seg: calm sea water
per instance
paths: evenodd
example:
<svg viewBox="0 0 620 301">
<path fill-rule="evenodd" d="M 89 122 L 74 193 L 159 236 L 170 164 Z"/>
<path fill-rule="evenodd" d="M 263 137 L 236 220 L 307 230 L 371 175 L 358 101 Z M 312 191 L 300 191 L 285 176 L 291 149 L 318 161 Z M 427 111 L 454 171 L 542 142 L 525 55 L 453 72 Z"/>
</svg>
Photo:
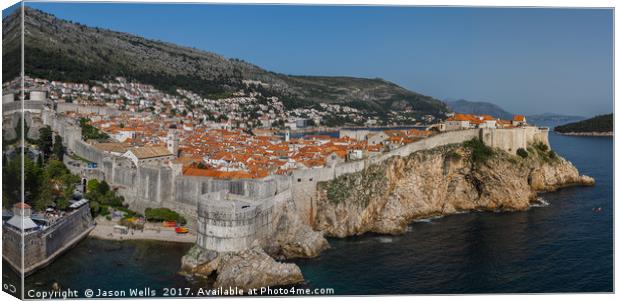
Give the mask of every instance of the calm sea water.
<svg viewBox="0 0 620 301">
<path fill-rule="evenodd" d="M 596 187 L 574 187 L 541 195 L 550 204 L 545 207 L 536 207 L 524 212 L 488 213 L 479 212 L 462 214 L 411 224 L 406 234 L 400 236 L 366 235 L 360 237 L 330 240 L 331 248 L 315 259 L 296 260 L 310 288 L 334 288 L 337 294 L 513 293 L 538 292 L 611 292 L 613 288 L 613 139 L 597 137 L 569 137 L 550 134 L 551 146 L 560 154 L 574 163 L 582 173 L 592 176 L 598 181 Z M 55 281 L 64 287 L 81 290 L 89 288 L 116 289 L 138 288 L 148 286 L 152 288 L 202 286 L 206 283 L 189 280 L 177 274 L 181 256 L 191 247 L 186 244 L 151 242 L 115 242 L 87 239 L 49 266 L 26 279 L 26 288 L 49 289 Z M 3 270 L 3 282 L 17 282 L 17 276 L 5 266 Z M 592 212 L 595 207 L 601 207 L 603 212 Z"/>
</svg>

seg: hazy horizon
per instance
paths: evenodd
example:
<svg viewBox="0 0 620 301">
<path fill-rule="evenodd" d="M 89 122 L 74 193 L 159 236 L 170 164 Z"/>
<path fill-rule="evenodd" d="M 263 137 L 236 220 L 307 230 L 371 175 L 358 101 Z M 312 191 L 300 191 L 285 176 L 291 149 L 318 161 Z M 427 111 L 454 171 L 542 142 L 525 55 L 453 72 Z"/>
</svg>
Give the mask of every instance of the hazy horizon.
<svg viewBox="0 0 620 301">
<path fill-rule="evenodd" d="M 33 2 L 26 5 L 81 24 L 119 31 L 217 53 L 228 58 L 238 58 L 274 72 L 299 75 L 353 76 L 386 79 L 413 91 L 441 99 L 463 99 L 493 103 L 510 112 L 526 114 L 554 113 L 587 117 L 613 112 L 613 11 L 609 9 L 592 9 L 433 7 L 329 6 L 190 4 L 96 3 L 49 3 Z M 13 11 L 12 7 L 3 11 L 3 17 Z"/>
</svg>

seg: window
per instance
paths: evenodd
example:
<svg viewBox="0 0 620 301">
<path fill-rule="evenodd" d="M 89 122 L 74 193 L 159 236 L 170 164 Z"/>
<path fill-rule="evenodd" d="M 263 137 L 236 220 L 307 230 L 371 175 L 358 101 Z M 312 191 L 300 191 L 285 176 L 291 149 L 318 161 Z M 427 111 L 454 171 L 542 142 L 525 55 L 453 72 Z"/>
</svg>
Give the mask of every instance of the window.
<svg viewBox="0 0 620 301">
<path fill-rule="evenodd" d="M 309 181 L 312 182 L 313 180 L 313 178 L 310 178 Z"/>
<path fill-rule="evenodd" d="M 300 182 L 301 182 L 301 178 L 298 178 L 297 181 Z"/>
</svg>

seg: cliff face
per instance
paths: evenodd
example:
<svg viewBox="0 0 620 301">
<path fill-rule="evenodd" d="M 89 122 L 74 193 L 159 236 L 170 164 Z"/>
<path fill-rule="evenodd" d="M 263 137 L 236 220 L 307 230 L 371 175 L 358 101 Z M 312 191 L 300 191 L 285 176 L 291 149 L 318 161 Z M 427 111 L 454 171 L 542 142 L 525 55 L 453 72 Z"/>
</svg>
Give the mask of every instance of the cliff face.
<svg viewBox="0 0 620 301">
<path fill-rule="evenodd" d="M 395 157 L 379 165 L 372 166 L 360 172 L 342 176 L 332 181 L 319 183 L 314 227 L 329 236 L 342 237 L 370 232 L 383 233 L 402 233 L 413 219 L 430 216 L 451 214 L 458 211 L 479 210 L 525 210 L 536 197 L 538 191 L 549 191 L 569 185 L 592 185 L 594 180 L 586 176 L 580 176 L 576 168 L 568 161 L 558 156 L 541 144 L 529 147 L 525 158 L 508 154 L 500 150 L 488 148 L 475 140 L 461 145 L 452 145 L 414 153 L 406 157 Z"/>
<path fill-rule="evenodd" d="M 294 202 L 290 201 L 283 205 L 281 210 L 276 210 L 277 214 L 273 218 L 276 224 L 276 231 L 267 239 L 256 239 L 250 249 L 234 252 L 220 252 L 202 249 L 196 244 L 182 259 L 182 274 L 204 277 L 216 276 L 214 287 L 237 287 L 245 289 L 272 286 L 288 285 L 303 282 L 303 276 L 298 266 L 293 263 L 281 263 L 274 259 L 308 258 L 318 256 L 320 252 L 329 247 L 328 243 L 321 233 L 313 230 L 307 223 L 303 223 L 294 207 Z"/>
</svg>

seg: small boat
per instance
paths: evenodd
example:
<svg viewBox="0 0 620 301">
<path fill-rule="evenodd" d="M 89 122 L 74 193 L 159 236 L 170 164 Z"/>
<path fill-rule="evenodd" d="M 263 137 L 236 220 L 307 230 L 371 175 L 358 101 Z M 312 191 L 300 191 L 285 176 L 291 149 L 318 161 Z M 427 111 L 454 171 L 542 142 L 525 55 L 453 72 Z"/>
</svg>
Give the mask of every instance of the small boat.
<svg viewBox="0 0 620 301">
<path fill-rule="evenodd" d="M 180 234 L 184 234 L 189 232 L 189 229 L 186 227 L 176 227 L 175 230 L 176 233 Z"/>
</svg>

